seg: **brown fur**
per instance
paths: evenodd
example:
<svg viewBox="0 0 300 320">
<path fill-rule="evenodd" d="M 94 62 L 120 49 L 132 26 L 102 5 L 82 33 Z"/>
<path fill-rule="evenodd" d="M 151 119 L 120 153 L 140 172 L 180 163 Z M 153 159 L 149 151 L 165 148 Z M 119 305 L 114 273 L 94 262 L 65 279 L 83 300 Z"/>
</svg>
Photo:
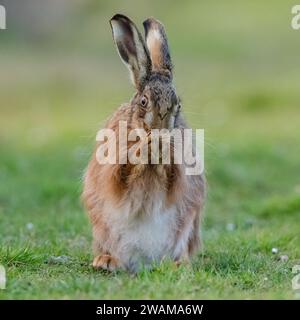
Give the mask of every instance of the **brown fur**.
<svg viewBox="0 0 300 320">
<path fill-rule="evenodd" d="M 193 176 L 187 176 L 184 171 L 185 165 L 174 164 L 171 157 L 171 164 L 112 164 L 100 165 L 96 158 L 96 151 L 100 144 L 98 143 L 85 173 L 82 198 L 90 218 L 93 229 L 95 259 L 93 263 L 94 267 L 112 270 L 118 267 L 136 271 L 139 259 L 144 259 L 152 261 L 168 256 L 176 261 L 186 260 L 199 248 L 200 242 L 199 232 L 200 218 L 204 203 L 205 193 L 205 184 L 203 175 Z M 152 128 L 181 129 L 187 128 L 180 111 L 178 99 L 170 77 L 163 72 L 159 73 L 158 66 L 169 67 L 171 73 L 171 62 L 165 52 L 155 47 L 150 49 L 152 61 L 147 64 L 155 63 L 157 67 L 148 75 L 146 84 L 136 83 L 137 92 L 130 103 L 122 105 L 107 122 L 105 127 L 115 131 L 117 139 L 117 151 L 119 148 L 118 133 L 120 120 L 127 121 L 127 130 L 138 128 L 143 128 L 148 131 Z M 159 26 L 164 42 L 158 45 L 168 51 L 165 33 L 162 25 L 156 22 L 155 27 Z M 159 233 L 151 239 L 151 230 L 147 230 L 147 222 L 154 234 L 157 228 L 167 231 L 169 236 Z M 148 95 L 149 105 L 144 109 L 140 104 L 140 100 L 143 95 Z M 135 27 L 128 18 L 122 16 L 122 26 L 128 23 L 132 31 Z M 148 144 L 150 154 L 152 151 L 150 146 L 151 134 L 142 143 Z M 131 39 L 127 35 L 125 44 L 132 41 L 131 45 L 140 46 Z M 158 117 L 159 112 L 167 114 L 164 119 Z M 156 208 L 157 204 L 161 210 L 161 221 Z M 118 38 L 118 47 L 122 46 L 122 39 Z M 130 235 L 131 229 L 139 233 Z M 150 246 L 157 241 L 157 248 Z M 147 25 L 148 32 L 151 28 L 152 23 Z M 145 121 L 149 114 L 151 121 Z M 139 51 L 131 49 L 128 53 Z M 112 19 L 121 19 L 119 15 Z M 128 56 L 128 61 L 135 60 Z M 133 144 L 129 142 L 128 149 Z M 147 59 L 148 54 L 142 58 Z"/>
</svg>

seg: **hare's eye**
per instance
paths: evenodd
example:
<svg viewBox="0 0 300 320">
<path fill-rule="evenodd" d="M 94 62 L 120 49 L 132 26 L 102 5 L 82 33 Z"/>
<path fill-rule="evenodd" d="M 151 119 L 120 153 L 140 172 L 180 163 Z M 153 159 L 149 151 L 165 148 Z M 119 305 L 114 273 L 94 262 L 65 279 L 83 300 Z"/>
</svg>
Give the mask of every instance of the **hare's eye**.
<svg viewBox="0 0 300 320">
<path fill-rule="evenodd" d="M 146 107 L 148 103 L 148 98 L 145 96 L 143 96 L 140 101 L 140 103 L 142 107 Z"/>
</svg>

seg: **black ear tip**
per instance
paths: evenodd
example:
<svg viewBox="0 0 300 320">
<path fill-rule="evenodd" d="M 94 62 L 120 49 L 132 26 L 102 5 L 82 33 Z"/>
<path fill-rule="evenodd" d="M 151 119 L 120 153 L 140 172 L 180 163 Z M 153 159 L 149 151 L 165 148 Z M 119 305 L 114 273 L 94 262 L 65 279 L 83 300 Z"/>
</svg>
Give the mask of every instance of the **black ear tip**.
<svg viewBox="0 0 300 320">
<path fill-rule="evenodd" d="M 156 25 L 156 27 L 163 26 L 163 24 L 158 20 L 153 17 L 150 17 L 144 21 L 143 24 L 145 26 L 151 27 L 155 27 Z"/>
<path fill-rule="evenodd" d="M 145 32 L 145 36 L 147 37 L 150 27 L 151 24 L 148 18 L 147 21 L 146 19 L 143 23 L 143 25 Z"/>
<path fill-rule="evenodd" d="M 152 17 L 150 17 L 143 22 L 143 25 L 146 29 L 146 27 L 149 28 L 150 28 L 151 25 L 155 23 L 156 20 Z"/>
<path fill-rule="evenodd" d="M 114 20 L 117 21 L 123 20 L 124 21 L 131 21 L 128 17 L 122 14 L 115 14 L 110 20 L 110 22 Z"/>
<path fill-rule="evenodd" d="M 144 21 L 143 24 L 145 32 L 145 36 L 147 37 L 150 29 L 155 28 L 156 28 L 157 22 L 158 22 L 155 18 L 151 17 L 150 17 Z"/>
</svg>

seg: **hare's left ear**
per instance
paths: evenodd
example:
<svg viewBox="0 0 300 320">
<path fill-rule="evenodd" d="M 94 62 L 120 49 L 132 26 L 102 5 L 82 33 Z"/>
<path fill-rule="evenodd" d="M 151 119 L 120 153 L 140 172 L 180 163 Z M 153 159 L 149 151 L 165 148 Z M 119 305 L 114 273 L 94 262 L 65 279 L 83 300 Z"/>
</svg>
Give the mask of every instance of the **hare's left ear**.
<svg viewBox="0 0 300 320">
<path fill-rule="evenodd" d="M 141 35 L 138 30 L 134 23 L 127 17 L 120 14 L 116 14 L 110 21 L 111 26 L 114 40 L 118 50 L 121 59 L 128 68 L 131 74 L 131 77 L 134 84 L 138 91 L 142 91 L 148 78 L 149 78 L 151 71 L 151 61 L 148 50 Z"/>
<path fill-rule="evenodd" d="M 163 24 L 157 20 L 153 18 L 149 18 L 143 22 L 144 27 L 147 46 L 149 50 L 152 63 L 152 70 L 158 72 L 162 72 L 172 77 L 172 71 L 173 67 L 171 59 L 170 54 L 166 33 Z"/>
</svg>

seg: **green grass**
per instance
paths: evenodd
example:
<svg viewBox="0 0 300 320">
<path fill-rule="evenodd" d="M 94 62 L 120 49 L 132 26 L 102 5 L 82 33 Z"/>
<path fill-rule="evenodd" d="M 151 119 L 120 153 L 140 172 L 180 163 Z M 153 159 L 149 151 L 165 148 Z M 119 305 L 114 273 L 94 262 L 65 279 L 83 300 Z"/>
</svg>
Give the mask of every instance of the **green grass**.
<svg viewBox="0 0 300 320">
<path fill-rule="evenodd" d="M 191 1 L 187 6 L 176 0 L 171 13 L 167 4 L 159 10 L 158 1 L 154 1 L 150 15 L 158 16 L 168 26 L 176 70 L 176 83 L 183 100 L 183 109 L 193 128 L 205 128 L 205 165 L 209 188 L 204 220 L 202 226 L 203 250 L 196 255 L 191 265 L 177 268 L 167 260 L 150 271 L 145 270 L 135 276 L 120 272 L 111 274 L 93 270 L 90 265 L 92 259 L 90 225 L 80 203 L 81 177 L 93 147 L 96 131 L 106 118 L 124 101 L 128 101 L 133 92 L 124 68 L 113 48 L 106 19 L 125 5 L 103 5 L 100 15 L 94 13 L 78 33 L 84 36 L 64 51 L 49 44 L 50 49 L 44 50 L 34 44 L 24 45 L 10 39 L 0 57 L 0 264 L 5 266 L 7 273 L 7 289 L 0 291 L 0 299 L 84 298 L 101 299 L 107 298 L 250 299 L 294 299 L 300 297 L 292 288 L 292 267 L 300 262 L 300 147 L 299 143 L 300 111 L 299 75 L 298 71 L 299 33 L 290 29 L 290 4 L 284 1 L 274 1 L 273 9 L 259 1 L 244 5 L 231 1 L 225 6 L 213 1 L 206 5 Z M 141 20 L 145 17 L 145 3 L 125 12 Z M 288 255 L 288 261 L 280 261 L 281 255 Z M 181 14 L 185 14 L 190 19 L 180 20 Z M 272 254 L 272 248 L 278 248 L 278 254 Z M 210 24 L 218 18 L 219 24 Z M 101 28 L 95 30 L 96 21 Z M 78 34 L 74 30 L 72 39 Z"/>
<path fill-rule="evenodd" d="M 208 178 L 210 186 L 206 215 L 203 226 L 204 251 L 195 257 L 191 267 L 182 266 L 178 270 L 168 261 L 156 267 L 152 272 L 144 271 L 134 277 L 124 273 L 110 274 L 92 271 L 90 264 L 92 258 L 90 247 L 91 236 L 88 222 L 79 203 L 81 169 L 85 166 L 87 155 L 83 152 L 78 154 L 70 142 L 65 148 L 51 148 L 46 150 L 15 153 L 11 150 L 0 157 L 3 167 L 1 180 L 6 182 L 1 184 L 1 263 L 6 266 L 8 275 L 8 288 L 0 293 L 0 298 L 183 298 L 293 298 L 294 294 L 291 287 L 291 267 L 299 262 L 299 228 L 300 196 L 297 190 L 290 190 L 289 181 L 296 180 L 294 176 L 286 176 L 277 185 L 278 177 L 275 172 L 280 168 L 281 174 L 292 174 L 297 165 L 296 160 L 283 159 L 275 153 L 250 146 L 251 154 L 233 147 L 225 156 L 219 155 L 218 160 L 214 155 L 208 162 Z M 250 165 L 252 154 L 261 159 L 260 168 Z M 289 262 L 279 261 L 279 256 L 284 254 L 289 256 Z M 64 261 L 57 261 L 52 257 L 67 256 Z M 235 224 L 234 230 L 226 230 L 229 223 Z M 271 252 L 273 247 L 279 248 L 279 253 L 275 255 Z M 32 223 L 34 228 L 28 228 L 28 223 Z"/>
</svg>

